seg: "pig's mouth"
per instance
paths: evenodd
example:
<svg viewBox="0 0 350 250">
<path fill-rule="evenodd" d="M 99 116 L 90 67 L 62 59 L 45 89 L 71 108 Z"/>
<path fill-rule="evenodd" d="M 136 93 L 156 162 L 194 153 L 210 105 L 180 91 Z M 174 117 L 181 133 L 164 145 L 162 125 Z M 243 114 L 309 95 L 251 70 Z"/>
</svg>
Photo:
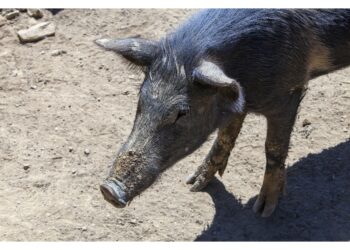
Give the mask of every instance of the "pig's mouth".
<svg viewBox="0 0 350 250">
<path fill-rule="evenodd" d="M 104 183 L 100 185 L 100 189 L 105 200 L 110 203 L 114 206 L 118 208 L 123 208 L 126 206 L 127 202 L 126 194 L 124 190 L 125 190 L 125 188 L 124 184 L 117 180 L 113 178 L 109 178 L 111 179 L 107 179 Z"/>
</svg>

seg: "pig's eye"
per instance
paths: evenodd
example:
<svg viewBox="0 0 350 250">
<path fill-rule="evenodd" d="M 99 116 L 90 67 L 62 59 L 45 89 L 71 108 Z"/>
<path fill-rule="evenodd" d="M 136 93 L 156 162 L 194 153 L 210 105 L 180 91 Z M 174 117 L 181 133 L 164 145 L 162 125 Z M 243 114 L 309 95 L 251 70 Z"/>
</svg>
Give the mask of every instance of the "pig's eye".
<svg viewBox="0 0 350 250">
<path fill-rule="evenodd" d="M 177 117 L 175 121 L 176 122 L 182 117 L 186 115 L 187 113 L 188 115 L 189 109 L 187 108 L 185 109 L 180 109 L 177 115 Z"/>
</svg>

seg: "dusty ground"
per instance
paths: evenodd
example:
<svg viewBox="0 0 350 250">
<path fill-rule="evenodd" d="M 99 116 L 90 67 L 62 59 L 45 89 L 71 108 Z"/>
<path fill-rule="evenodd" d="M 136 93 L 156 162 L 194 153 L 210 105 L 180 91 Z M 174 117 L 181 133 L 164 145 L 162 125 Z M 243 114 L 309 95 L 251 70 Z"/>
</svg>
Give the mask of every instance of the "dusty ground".
<svg viewBox="0 0 350 250">
<path fill-rule="evenodd" d="M 164 173 L 158 182 L 123 210 L 116 209 L 104 201 L 97 186 L 107 174 L 107 167 L 131 128 L 135 111 L 138 87 L 142 76 L 126 67 L 116 55 L 101 50 L 93 44 L 93 40 L 102 36 L 121 37 L 139 35 L 150 38 L 158 38 L 174 27 L 193 11 L 187 10 L 65 10 L 53 17 L 46 11 L 44 19 L 51 20 L 57 24 L 56 36 L 31 44 L 20 44 L 15 32 L 38 22 L 23 13 L 17 18 L 0 27 L 0 217 L 0 239 L 24 241 L 67 240 L 140 241 L 151 240 L 182 241 L 205 240 L 350 240 L 350 68 L 311 81 L 295 126 L 288 161 L 288 195 L 284 197 L 272 218 L 263 219 L 254 215 L 251 208 L 262 182 L 265 161 L 264 154 L 265 118 L 251 115 L 247 118 L 223 178 L 215 181 L 202 193 L 191 193 L 184 180 L 201 162 L 209 150 L 213 137 L 199 150 Z M 63 50 L 67 53 L 55 57 L 50 54 L 54 50 Z M 304 119 L 310 120 L 312 125 L 302 126 Z M 83 150 L 89 150 L 90 154 L 86 155 Z"/>
</svg>

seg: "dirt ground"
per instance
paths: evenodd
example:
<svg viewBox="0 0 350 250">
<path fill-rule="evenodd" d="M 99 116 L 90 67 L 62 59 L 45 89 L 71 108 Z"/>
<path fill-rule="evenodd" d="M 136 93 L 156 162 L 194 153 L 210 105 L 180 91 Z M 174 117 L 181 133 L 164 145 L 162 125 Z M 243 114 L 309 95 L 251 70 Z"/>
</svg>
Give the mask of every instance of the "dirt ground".
<svg viewBox="0 0 350 250">
<path fill-rule="evenodd" d="M 98 186 L 106 175 L 108 166 L 131 129 L 136 107 L 138 87 L 142 78 L 139 72 L 131 70 L 114 53 L 102 51 L 93 44 L 94 39 L 105 37 L 124 37 L 138 35 L 148 38 L 160 38 L 194 11 L 182 9 L 172 10 L 116 10 L 65 10 L 53 16 L 46 10 L 43 19 L 36 20 L 23 13 L 0 28 L 0 225 L 0 240 L 7 241 L 180 241 L 207 240 L 350 240 L 350 68 L 318 78 L 310 82 L 308 93 L 303 101 L 293 134 L 288 161 L 287 188 L 288 194 L 282 199 L 276 212 L 269 219 L 263 219 L 255 215 L 251 209 L 262 182 L 265 162 L 264 143 L 266 129 L 265 118 L 253 115 L 247 117 L 236 146 L 232 153 L 224 176 L 213 181 L 202 193 L 191 193 L 185 182 L 186 177 L 194 171 L 209 150 L 215 134 L 197 151 L 165 172 L 155 184 L 124 209 L 116 209 L 102 199 Z M 15 32 L 44 20 L 52 21 L 57 25 L 56 35 L 36 43 L 20 44 Z M 57 56 L 50 54 L 56 49 L 67 52 Z M 311 123 L 302 125 L 306 119 Z"/>
</svg>

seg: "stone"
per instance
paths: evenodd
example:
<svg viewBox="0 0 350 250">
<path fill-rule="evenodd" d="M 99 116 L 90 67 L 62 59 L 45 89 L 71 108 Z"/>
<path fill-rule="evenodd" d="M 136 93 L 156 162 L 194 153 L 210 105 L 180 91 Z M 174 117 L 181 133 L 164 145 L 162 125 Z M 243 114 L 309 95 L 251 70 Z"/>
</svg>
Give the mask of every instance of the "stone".
<svg viewBox="0 0 350 250">
<path fill-rule="evenodd" d="M 39 9 L 28 9 L 27 12 L 29 16 L 35 18 L 35 19 L 39 19 L 43 17 L 43 12 Z"/>
<path fill-rule="evenodd" d="M 51 55 L 52 56 L 58 56 L 68 53 L 64 50 L 54 50 L 50 53 Z"/>
<path fill-rule="evenodd" d="M 304 119 L 303 123 L 302 124 L 303 128 L 304 127 L 311 125 L 311 123 L 308 119 Z"/>
<path fill-rule="evenodd" d="M 56 28 L 54 23 L 48 22 L 42 22 L 27 29 L 18 31 L 17 34 L 21 42 L 25 43 L 28 42 L 36 42 L 41 40 L 47 37 L 47 36 L 51 36 L 55 34 L 55 30 Z"/>
<path fill-rule="evenodd" d="M 0 27 L 6 24 L 7 22 L 6 18 L 5 18 L 2 16 L 0 16 Z"/>
<path fill-rule="evenodd" d="M 24 170 L 28 170 L 30 167 L 30 165 L 28 164 L 24 164 L 23 167 Z"/>
<path fill-rule="evenodd" d="M 13 10 L 15 11 L 12 11 L 6 14 L 5 17 L 6 19 L 11 20 L 19 16 L 20 12 L 17 10 Z"/>
<path fill-rule="evenodd" d="M 90 154 L 90 150 L 89 149 L 85 149 L 84 152 L 85 155 L 89 155 Z"/>
</svg>

